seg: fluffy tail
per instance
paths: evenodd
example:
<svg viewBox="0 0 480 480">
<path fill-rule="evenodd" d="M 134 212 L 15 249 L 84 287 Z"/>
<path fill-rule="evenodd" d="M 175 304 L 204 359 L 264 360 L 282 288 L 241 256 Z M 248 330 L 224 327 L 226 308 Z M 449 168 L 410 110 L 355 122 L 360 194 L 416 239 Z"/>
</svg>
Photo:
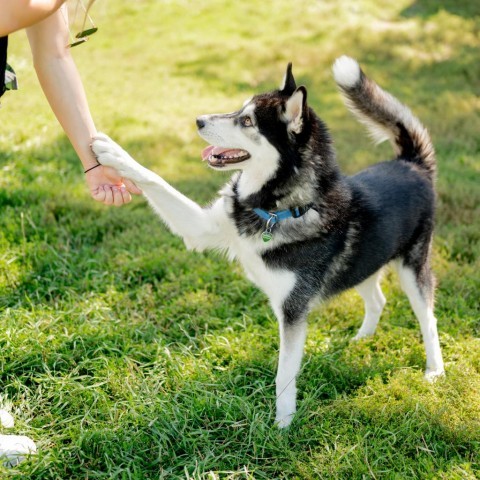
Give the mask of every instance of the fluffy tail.
<svg viewBox="0 0 480 480">
<path fill-rule="evenodd" d="M 350 57 L 342 56 L 336 60 L 333 66 L 334 77 L 342 92 L 346 105 L 359 120 L 364 123 L 374 139 L 380 143 L 388 139 L 394 148 L 397 158 L 414 163 L 427 172 L 433 182 L 436 174 L 436 163 L 434 149 L 429 135 L 426 129 L 408 108 L 391 95 L 383 90 L 373 81 L 365 75 L 356 61 Z"/>
</svg>

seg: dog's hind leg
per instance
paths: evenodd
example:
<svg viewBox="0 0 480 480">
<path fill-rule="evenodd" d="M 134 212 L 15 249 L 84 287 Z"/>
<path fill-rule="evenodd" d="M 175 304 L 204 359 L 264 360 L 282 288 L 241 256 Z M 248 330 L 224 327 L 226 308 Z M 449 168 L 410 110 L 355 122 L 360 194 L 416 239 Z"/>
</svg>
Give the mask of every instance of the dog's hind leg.
<svg viewBox="0 0 480 480">
<path fill-rule="evenodd" d="M 386 301 L 380 287 L 381 269 L 373 275 L 357 286 L 356 289 L 364 301 L 365 309 L 365 314 L 363 322 L 359 330 L 354 338 L 355 341 L 365 337 L 370 336 L 374 334 Z"/>
<path fill-rule="evenodd" d="M 425 376 L 427 380 L 432 381 L 436 378 L 444 374 L 444 367 L 437 329 L 437 321 L 433 313 L 434 293 L 434 282 L 433 275 L 428 264 L 423 265 L 418 271 L 402 262 L 398 262 L 396 266 L 399 275 L 401 286 L 408 297 L 413 310 L 420 324 L 421 330 L 426 352 L 426 369 Z"/>
</svg>

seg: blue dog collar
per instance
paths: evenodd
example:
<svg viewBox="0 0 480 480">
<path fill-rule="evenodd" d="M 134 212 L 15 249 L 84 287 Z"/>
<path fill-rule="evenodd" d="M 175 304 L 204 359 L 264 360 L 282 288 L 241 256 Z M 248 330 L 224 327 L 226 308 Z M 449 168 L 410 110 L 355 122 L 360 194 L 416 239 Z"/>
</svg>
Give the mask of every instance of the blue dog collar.
<svg viewBox="0 0 480 480">
<path fill-rule="evenodd" d="M 270 241 L 273 237 L 272 230 L 275 224 L 276 224 L 280 221 L 290 218 L 298 218 L 302 216 L 306 213 L 312 208 L 313 204 L 309 204 L 302 207 L 297 207 L 290 209 L 283 210 L 274 212 L 269 212 L 265 210 L 258 208 L 252 210 L 261 218 L 267 221 L 265 230 L 262 234 L 262 240 L 266 242 Z"/>
</svg>

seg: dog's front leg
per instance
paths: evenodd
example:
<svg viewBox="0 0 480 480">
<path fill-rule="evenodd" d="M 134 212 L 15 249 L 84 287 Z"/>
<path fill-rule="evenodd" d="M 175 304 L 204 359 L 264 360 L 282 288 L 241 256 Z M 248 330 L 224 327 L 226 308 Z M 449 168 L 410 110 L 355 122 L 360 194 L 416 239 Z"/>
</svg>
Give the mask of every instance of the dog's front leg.
<svg viewBox="0 0 480 480">
<path fill-rule="evenodd" d="M 284 307 L 281 315 L 279 315 L 280 341 L 280 346 L 279 361 L 276 382 L 276 422 L 279 428 L 287 427 L 291 422 L 296 411 L 296 378 L 300 370 L 301 362 L 303 354 L 307 328 L 306 315 L 297 315 L 293 316 L 285 311 Z"/>
<path fill-rule="evenodd" d="M 117 144 L 106 135 L 99 133 L 93 139 L 92 148 L 100 163 L 113 168 L 118 171 L 121 176 L 130 179 L 141 189 L 151 205 L 164 221 L 173 233 L 180 235 L 184 240 L 188 247 L 202 249 L 215 246 L 216 233 L 219 228 L 218 222 L 221 218 L 218 214 L 221 208 L 203 209 L 199 205 L 180 193 L 160 177 L 137 162 Z"/>
</svg>

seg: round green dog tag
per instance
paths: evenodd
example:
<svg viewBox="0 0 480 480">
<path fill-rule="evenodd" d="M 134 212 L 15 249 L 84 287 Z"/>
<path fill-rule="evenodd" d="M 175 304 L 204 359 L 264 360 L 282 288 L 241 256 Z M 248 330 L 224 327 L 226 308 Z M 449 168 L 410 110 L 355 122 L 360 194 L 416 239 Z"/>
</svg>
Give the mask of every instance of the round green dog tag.
<svg viewBox="0 0 480 480">
<path fill-rule="evenodd" d="M 273 237 L 272 233 L 267 231 L 266 231 L 262 233 L 262 238 L 263 242 L 267 242 L 270 241 Z"/>
</svg>

